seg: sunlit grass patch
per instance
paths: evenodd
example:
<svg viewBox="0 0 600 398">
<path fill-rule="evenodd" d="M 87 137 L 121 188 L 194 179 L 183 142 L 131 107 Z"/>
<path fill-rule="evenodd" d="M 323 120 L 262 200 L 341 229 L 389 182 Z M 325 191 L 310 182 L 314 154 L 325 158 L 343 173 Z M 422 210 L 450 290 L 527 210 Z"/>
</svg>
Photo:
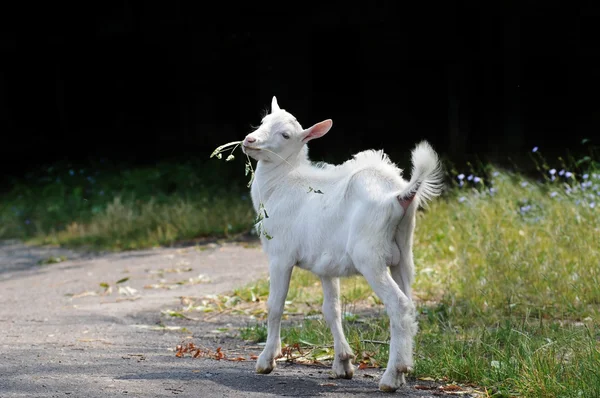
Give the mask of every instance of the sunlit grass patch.
<svg viewBox="0 0 600 398">
<path fill-rule="evenodd" d="M 93 215 L 87 223 L 72 222 L 64 230 L 52 232 L 32 238 L 33 242 L 40 243 L 63 244 L 73 246 L 84 245 L 98 248 L 119 249 L 135 249 L 170 244 L 177 241 L 201 237 L 228 236 L 247 231 L 253 218 L 253 210 L 243 201 L 223 199 L 216 201 L 205 198 L 190 199 L 176 198 L 166 203 L 157 203 L 151 199 L 145 202 L 122 201 L 118 196 L 99 215 Z"/>
<path fill-rule="evenodd" d="M 16 238 L 35 243 L 48 243 L 69 246 L 83 245 L 100 249 L 117 250 L 143 248 L 169 244 L 178 241 L 204 237 L 228 237 L 251 230 L 254 214 L 245 183 L 239 179 L 231 178 L 227 170 L 220 170 L 220 164 L 212 164 L 210 169 L 198 163 L 165 163 L 150 167 L 139 167 L 134 169 L 108 168 L 89 169 L 58 166 L 49 167 L 26 179 L 15 182 L 11 191 L 0 196 L 0 238 Z M 229 181 L 228 185 L 223 185 L 223 179 Z"/>
</svg>

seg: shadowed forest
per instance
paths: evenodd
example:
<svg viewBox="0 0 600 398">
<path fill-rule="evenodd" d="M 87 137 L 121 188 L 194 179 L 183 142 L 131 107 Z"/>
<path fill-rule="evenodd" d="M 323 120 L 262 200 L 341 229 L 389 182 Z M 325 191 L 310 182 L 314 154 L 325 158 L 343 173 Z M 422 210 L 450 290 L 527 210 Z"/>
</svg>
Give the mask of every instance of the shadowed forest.
<svg viewBox="0 0 600 398">
<path fill-rule="evenodd" d="M 358 5 L 327 3 L 292 8 L 240 5 L 177 2 L 161 3 L 124 1 L 118 2 L 3 6 L 0 45 L 3 61 L 0 66 L 0 126 L 2 133 L 3 177 L 18 176 L 56 162 L 86 165 L 91 161 L 116 162 L 126 165 L 154 164 L 163 160 L 206 159 L 216 145 L 243 138 L 259 121 L 273 94 L 306 127 L 326 118 L 333 118 L 335 128 L 326 140 L 310 146 L 314 160 L 340 161 L 365 148 L 384 148 L 400 160 L 416 142 L 427 138 L 444 157 L 458 163 L 475 159 L 530 166 L 528 153 L 537 145 L 549 156 L 586 152 L 580 141 L 597 137 L 600 123 L 597 94 L 600 84 L 600 54 L 596 38 L 599 32 L 591 4 L 564 5 L 558 2 L 522 3 L 495 8 L 454 1 L 435 6 L 435 10 L 393 2 L 369 3 Z"/>
</svg>

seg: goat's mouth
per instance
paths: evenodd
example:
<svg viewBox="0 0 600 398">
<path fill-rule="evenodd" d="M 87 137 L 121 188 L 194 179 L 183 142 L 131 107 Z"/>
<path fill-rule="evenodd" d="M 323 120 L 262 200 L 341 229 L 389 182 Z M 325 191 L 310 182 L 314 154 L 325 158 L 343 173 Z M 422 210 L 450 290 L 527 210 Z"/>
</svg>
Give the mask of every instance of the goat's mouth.
<svg viewBox="0 0 600 398">
<path fill-rule="evenodd" d="M 244 151 L 249 150 L 259 151 L 262 149 L 258 148 L 244 145 L 243 146 Z"/>
</svg>

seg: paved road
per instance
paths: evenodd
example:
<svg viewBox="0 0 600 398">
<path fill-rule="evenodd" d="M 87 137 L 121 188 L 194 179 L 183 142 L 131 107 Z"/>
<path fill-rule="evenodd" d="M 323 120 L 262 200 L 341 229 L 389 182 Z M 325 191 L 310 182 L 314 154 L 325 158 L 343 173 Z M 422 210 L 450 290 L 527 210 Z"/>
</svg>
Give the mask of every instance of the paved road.
<svg viewBox="0 0 600 398">
<path fill-rule="evenodd" d="M 201 297 L 213 294 L 223 294 L 266 275 L 266 258 L 258 245 L 231 243 L 182 248 L 165 248 L 119 253 L 83 253 L 48 247 L 29 247 L 15 241 L 0 241 L 0 397 L 106 397 L 119 396 L 152 397 L 267 397 L 271 396 L 336 397 L 391 396 L 377 391 L 377 379 L 382 375 L 379 370 L 357 371 L 354 380 L 329 380 L 327 369 L 283 363 L 270 375 L 254 374 L 252 360 L 238 362 L 175 356 L 174 348 L 191 334 L 195 342 L 210 348 L 221 346 L 246 358 L 259 353 L 261 349 L 235 338 L 237 327 L 248 321 L 232 316 L 216 316 L 207 321 L 176 319 L 161 315 L 161 310 L 181 308 L 181 297 Z M 392 396 L 433 396 L 431 391 L 414 389 L 411 384 Z M 38 264 L 60 255 L 67 260 L 58 263 Z M 188 331 L 167 330 L 171 325 Z"/>
</svg>

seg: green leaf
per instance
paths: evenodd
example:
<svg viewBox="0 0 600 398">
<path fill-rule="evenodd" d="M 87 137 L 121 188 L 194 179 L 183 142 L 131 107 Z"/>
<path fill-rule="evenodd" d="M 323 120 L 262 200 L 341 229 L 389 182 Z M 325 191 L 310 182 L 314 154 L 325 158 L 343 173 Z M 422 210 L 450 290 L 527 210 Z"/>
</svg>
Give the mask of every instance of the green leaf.
<svg viewBox="0 0 600 398">
<path fill-rule="evenodd" d="M 103 282 L 99 284 L 102 288 L 107 289 L 110 287 L 108 283 Z"/>
<path fill-rule="evenodd" d="M 126 278 L 123 278 L 117 281 L 116 284 L 124 283 L 125 282 L 129 280 L 129 277 L 124 277 Z"/>
<path fill-rule="evenodd" d="M 584 157 L 576 162 L 577 167 L 578 166 L 582 164 L 582 163 L 589 162 L 591 161 L 591 157 L 589 156 L 584 156 Z"/>
</svg>

